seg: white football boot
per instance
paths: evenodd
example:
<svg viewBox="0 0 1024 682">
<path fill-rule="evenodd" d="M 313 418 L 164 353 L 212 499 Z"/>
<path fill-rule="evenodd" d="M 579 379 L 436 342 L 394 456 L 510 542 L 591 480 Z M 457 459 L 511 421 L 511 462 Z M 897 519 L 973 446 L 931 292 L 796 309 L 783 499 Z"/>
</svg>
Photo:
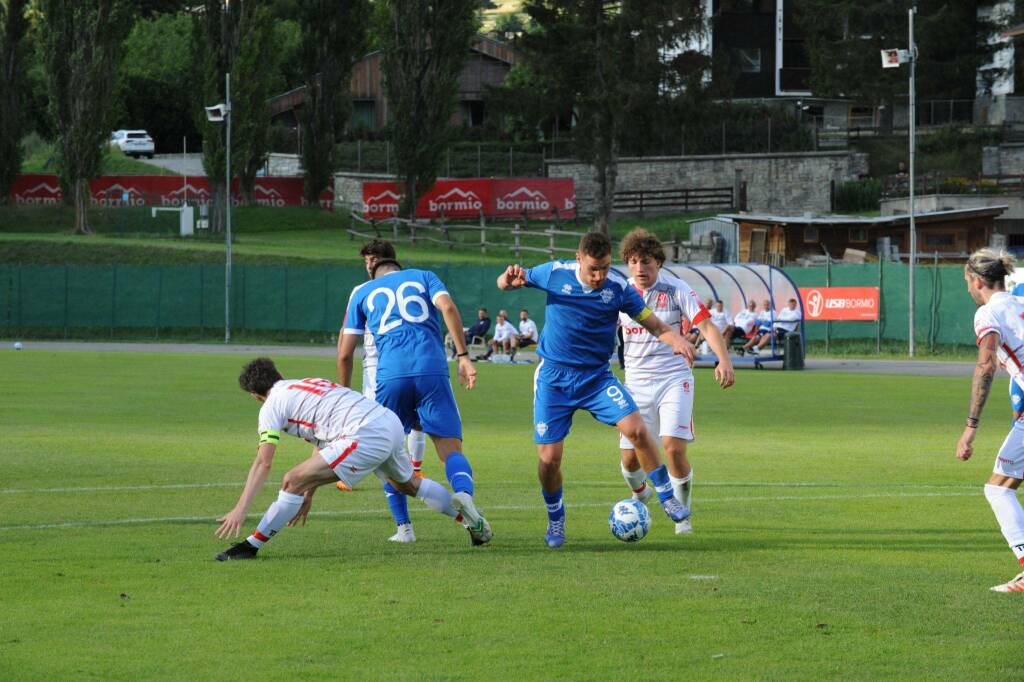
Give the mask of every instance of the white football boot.
<svg viewBox="0 0 1024 682">
<path fill-rule="evenodd" d="M 414 543 L 416 540 L 412 524 L 402 524 L 397 526 L 396 533 L 388 539 L 390 542 L 403 543 Z"/>
</svg>

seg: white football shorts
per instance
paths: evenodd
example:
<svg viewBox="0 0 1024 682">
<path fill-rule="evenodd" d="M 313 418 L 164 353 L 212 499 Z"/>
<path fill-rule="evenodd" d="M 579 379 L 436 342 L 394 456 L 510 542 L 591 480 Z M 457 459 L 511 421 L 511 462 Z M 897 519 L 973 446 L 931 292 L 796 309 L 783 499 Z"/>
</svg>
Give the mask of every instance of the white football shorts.
<svg viewBox="0 0 1024 682">
<path fill-rule="evenodd" d="M 413 467 L 405 451 L 405 433 L 399 418 L 388 410 L 383 415 L 364 425 L 351 438 L 339 439 L 320 449 L 320 455 L 347 488 L 352 489 L 366 476 L 372 472 L 384 483 L 391 479 L 402 484 L 413 477 Z"/>
<path fill-rule="evenodd" d="M 1014 424 L 997 454 L 993 472 L 1001 475 L 1024 480 L 1024 420 L 1017 420 Z"/>
<path fill-rule="evenodd" d="M 376 365 L 369 366 L 364 366 L 362 373 L 362 395 L 371 400 L 375 400 L 376 390 Z"/>
<path fill-rule="evenodd" d="M 649 374 L 641 377 L 632 376 L 627 371 L 625 384 L 637 405 L 640 414 L 651 433 L 660 437 L 668 436 L 690 441 L 694 439 L 692 414 L 694 395 L 694 380 L 692 376 L 651 377 Z M 632 449 L 633 445 L 625 438 L 620 436 L 620 449 Z"/>
</svg>

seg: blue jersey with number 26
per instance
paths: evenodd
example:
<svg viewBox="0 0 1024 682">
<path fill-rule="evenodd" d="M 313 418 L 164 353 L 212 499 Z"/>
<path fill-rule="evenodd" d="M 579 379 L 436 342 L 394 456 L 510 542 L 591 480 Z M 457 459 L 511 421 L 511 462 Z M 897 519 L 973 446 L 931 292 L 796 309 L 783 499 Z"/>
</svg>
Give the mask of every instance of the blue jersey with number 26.
<svg viewBox="0 0 1024 682">
<path fill-rule="evenodd" d="M 449 371 L 438 319 L 439 315 L 434 303 L 441 294 L 447 294 L 445 286 L 433 272 L 411 269 L 390 273 L 361 285 L 352 291 L 343 326 L 344 334 L 362 335 L 367 329 L 372 333 L 379 355 L 377 374 L 378 383 L 393 377 L 431 375 L 448 375 Z"/>
</svg>

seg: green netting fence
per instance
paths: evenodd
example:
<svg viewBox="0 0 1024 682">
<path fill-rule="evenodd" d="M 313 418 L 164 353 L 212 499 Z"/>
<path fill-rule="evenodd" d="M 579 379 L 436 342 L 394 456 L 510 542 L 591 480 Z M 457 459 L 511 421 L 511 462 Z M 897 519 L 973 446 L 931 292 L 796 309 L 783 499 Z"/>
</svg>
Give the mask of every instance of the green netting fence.
<svg viewBox="0 0 1024 682">
<path fill-rule="evenodd" d="M 0 328 L 4 335 L 127 338 L 143 336 L 180 336 L 183 329 L 201 337 L 218 338 L 224 327 L 224 268 L 206 265 L 168 266 L 40 266 L 0 265 Z M 306 334 L 310 340 L 326 340 L 339 330 L 350 290 L 367 277 L 360 268 L 236 266 L 233 273 L 232 330 L 238 332 Z M 908 334 L 907 295 L 908 267 L 904 264 L 860 265 L 786 269 L 798 286 L 881 286 L 880 322 L 809 322 L 806 327 L 809 340 L 873 339 L 906 340 Z M 973 344 L 972 322 L 973 306 L 964 289 L 962 266 L 924 265 L 917 267 L 916 337 L 919 344 Z M 433 268 L 452 293 L 468 326 L 476 317 L 477 307 L 488 307 L 492 320 L 500 308 L 509 310 L 515 323 L 517 309 L 527 307 L 533 319 L 544 325 L 543 295 L 532 289 L 503 293 L 495 288 L 499 267 L 452 265 Z"/>
</svg>

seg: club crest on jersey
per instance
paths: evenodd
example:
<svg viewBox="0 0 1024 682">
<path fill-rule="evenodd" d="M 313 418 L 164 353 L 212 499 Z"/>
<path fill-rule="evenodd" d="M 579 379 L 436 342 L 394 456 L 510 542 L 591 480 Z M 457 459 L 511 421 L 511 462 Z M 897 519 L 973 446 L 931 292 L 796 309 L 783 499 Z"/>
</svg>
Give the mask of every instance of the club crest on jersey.
<svg viewBox="0 0 1024 682">
<path fill-rule="evenodd" d="M 545 422 L 538 422 L 536 425 L 536 430 L 538 435 L 542 437 L 547 433 L 548 427 Z"/>
<path fill-rule="evenodd" d="M 610 303 L 614 296 L 614 292 L 608 289 L 603 289 L 600 294 L 602 301 L 606 304 Z"/>
<path fill-rule="evenodd" d="M 690 385 L 689 381 L 684 381 L 682 385 L 683 385 L 683 389 L 685 393 L 689 393 L 690 391 Z"/>
<path fill-rule="evenodd" d="M 572 293 L 572 285 L 568 283 L 567 283 L 562 286 L 562 293 L 566 295 L 568 295 Z"/>
<path fill-rule="evenodd" d="M 668 306 L 668 296 L 666 292 L 658 292 L 655 307 L 659 309 L 666 309 Z"/>
</svg>

